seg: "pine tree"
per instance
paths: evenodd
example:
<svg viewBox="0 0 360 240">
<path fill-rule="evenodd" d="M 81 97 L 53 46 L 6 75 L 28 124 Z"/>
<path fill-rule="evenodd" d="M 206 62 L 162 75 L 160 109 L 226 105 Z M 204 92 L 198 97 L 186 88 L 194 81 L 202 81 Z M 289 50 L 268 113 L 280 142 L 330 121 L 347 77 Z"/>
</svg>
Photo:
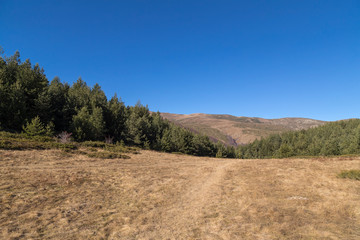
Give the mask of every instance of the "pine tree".
<svg viewBox="0 0 360 240">
<path fill-rule="evenodd" d="M 74 115 L 72 123 L 72 130 L 74 134 L 75 139 L 79 141 L 90 140 L 91 140 L 91 134 L 92 129 L 90 121 L 90 114 L 86 106 L 85 106 L 75 115 Z"/>
<path fill-rule="evenodd" d="M 71 103 L 67 101 L 70 99 L 68 97 L 69 85 L 66 83 L 63 84 L 57 76 L 51 82 L 48 88 L 48 93 L 50 100 L 51 105 L 50 109 L 48 113 L 51 117 L 51 121 L 54 123 L 56 131 L 64 131 L 69 130 L 73 115 L 76 114 L 76 110 L 71 108 Z"/>
<path fill-rule="evenodd" d="M 100 140 L 104 139 L 104 132 L 105 122 L 104 124 L 102 109 L 99 107 L 95 107 L 93 110 L 89 120 L 91 128 L 91 133 L 90 135 L 92 140 Z"/>
<path fill-rule="evenodd" d="M 127 109 L 121 99 L 118 99 L 117 95 L 115 94 L 110 100 L 107 104 L 107 110 L 104 114 L 104 118 L 106 126 L 106 130 L 107 130 L 106 134 L 109 135 L 113 136 L 115 141 L 120 141 L 125 139 L 126 132 L 125 125 L 128 113 L 127 114 Z"/>
<path fill-rule="evenodd" d="M 30 136 L 36 136 L 45 135 L 46 131 L 43 124 L 40 119 L 39 116 L 36 116 L 36 117 L 32 119 L 30 123 L 28 121 L 24 127 L 23 125 L 23 129 L 26 134 Z"/>
</svg>

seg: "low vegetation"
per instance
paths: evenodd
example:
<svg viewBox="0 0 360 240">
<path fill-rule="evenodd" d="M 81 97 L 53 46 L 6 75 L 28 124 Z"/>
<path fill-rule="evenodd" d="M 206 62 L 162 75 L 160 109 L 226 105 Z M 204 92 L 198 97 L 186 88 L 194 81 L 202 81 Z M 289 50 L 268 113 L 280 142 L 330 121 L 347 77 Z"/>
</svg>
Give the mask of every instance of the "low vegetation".
<svg viewBox="0 0 360 240">
<path fill-rule="evenodd" d="M 345 170 L 341 172 L 338 176 L 338 177 L 343 178 L 347 178 L 356 180 L 360 180 L 360 170 Z"/>
<path fill-rule="evenodd" d="M 139 148 L 131 147 L 127 147 L 121 144 L 109 144 L 102 142 L 97 141 L 75 142 L 68 142 L 64 143 L 59 139 L 46 136 L 32 136 L 24 133 L 20 134 L 0 131 L 0 149 L 9 150 L 43 150 L 58 149 L 64 152 L 72 154 L 79 154 L 86 155 L 89 157 L 106 159 L 119 158 L 130 158 L 125 153 L 137 153 Z"/>
<path fill-rule="evenodd" d="M 78 144 L 74 142 L 70 142 L 66 143 L 57 142 L 54 138 L 46 136 L 31 136 L 24 133 L 11 133 L 3 131 L 0 131 L 0 149 L 11 150 L 20 150 L 35 149 L 39 150 L 52 149 L 75 150 L 78 149 Z"/>
</svg>

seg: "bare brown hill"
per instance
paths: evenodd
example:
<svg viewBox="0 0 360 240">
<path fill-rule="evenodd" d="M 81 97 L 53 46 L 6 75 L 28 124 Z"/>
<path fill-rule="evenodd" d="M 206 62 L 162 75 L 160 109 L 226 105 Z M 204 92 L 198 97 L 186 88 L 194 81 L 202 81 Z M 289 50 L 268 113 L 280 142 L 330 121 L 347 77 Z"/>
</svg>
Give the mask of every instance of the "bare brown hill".
<svg viewBox="0 0 360 240">
<path fill-rule="evenodd" d="M 204 114 L 200 113 L 185 115 L 181 114 L 161 113 L 163 117 L 175 123 L 198 133 L 205 134 L 215 141 L 220 141 L 228 145 L 238 145 L 250 143 L 256 139 L 278 133 L 294 130 L 300 130 L 318 126 L 324 124 L 324 121 L 304 118 L 290 118 L 268 119 L 252 117 L 238 117 L 230 115 L 210 114 Z"/>
</svg>

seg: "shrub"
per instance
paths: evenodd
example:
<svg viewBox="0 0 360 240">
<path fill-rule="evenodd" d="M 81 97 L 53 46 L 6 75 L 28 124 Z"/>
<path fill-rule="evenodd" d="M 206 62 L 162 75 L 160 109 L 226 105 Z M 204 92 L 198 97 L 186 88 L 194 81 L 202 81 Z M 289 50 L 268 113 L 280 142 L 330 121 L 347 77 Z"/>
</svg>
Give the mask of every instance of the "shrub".
<svg viewBox="0 0 360 240">
<path fill-rule="evenodd" d="M 0 132 L 0 137 L 2 138 L 0 141 L 0 149 L 15 150 L 36 149 L 40 150 L 47 149 L 66 149 L 71 150 L 78 149 L 76 145 L 72 143 L 62 143 L 56 142 L 53 138 L 45 136 L 30 136 L 26 134 L 16 134 L 5 132 Z"/>
<path fill-rule="evenodd" d="M 50 137 L 46 136 L 32 136 L 28 139 L 30 139 L 37 142 L 54 142 L 54 139 Z"/>
<path fill-rule="evenodd" d="M 128 159 L 130 158 L 129 156 L 117 153 L 109 152 L 91 152 L 93 153 L 88 153 L 87 156 L 95 158 L 108 159 L 120 158 L 124 159 Z"/>
<path fill-rule="evenodd" d="M 94 147 L 101 148 L 105 148 L 106 144 L 106 143 L 98 141 L 84 141 L 86 142 L 82 142 L 81 145 L 81 146 L 88 147 Z"/>
<path fill-rule="evenodd" d="M 87 147 L 87 150 L 93 152 L 97 152 L 98 150 L 98 149 L 93 147 L 89 147 L 88 149 Z"/>
<path fill-rule="evenodd" d="M 116 145 L 112 144 L 110 145 L 111 144 L 107 145 L 106 146 L 104 149 L 110 152 L 114 152 L 117 153 L 115 152 L 130 153 L 136 153 L 134 154 L 138 153 L 138 149 L 134 147 L 128 147 L 121 145 Z"/>
<path fill-rule="evenodd" d="M 108 136 L 106 137 L 105 138 L 105 143 L 109 144 L 113 144 L 114 137 Z"/>
<path fill-rule="evenodd" d="M 61 132 L 61 133 L 57 135 L 57 138 L 60 143 L 67 143 L 71 142 L 71 137 L 72 133 L 69 133 L 65 131 Z"/>
<path fill-rule="evenodd" d="M 360 180 L 360 170 L 345 170 L 341 172 L 338 176 L 338 177 L 343 178 L 347 178 L 356 180 Z"/>
<path fill-rule="evenodd" d="M 45 135 L 50 137 L 54 136 L 55 128 L 55 126 L 53 122 L 51 122 L 46 126 L 45 131 Z"/>
<path fill-rule="evenodd" d="M 4 140 L 0 140 L 0 149 L 11 150 L 15 150 L 14 147 L 10 141 Z"/>
<path fill-rule="evenodd" d="M 57 148 L 68 151 L 75 150 L 79 148 L 74 144 L 72 143 L 61 143 L 57 145 L 56 148 Z"/>
</svg>

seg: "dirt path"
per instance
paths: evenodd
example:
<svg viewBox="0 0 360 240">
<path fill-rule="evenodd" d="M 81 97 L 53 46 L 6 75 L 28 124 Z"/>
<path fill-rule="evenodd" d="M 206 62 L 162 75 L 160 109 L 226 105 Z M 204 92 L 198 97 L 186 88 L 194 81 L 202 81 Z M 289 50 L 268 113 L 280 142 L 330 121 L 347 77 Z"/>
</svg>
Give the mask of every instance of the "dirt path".
<svg viewBox="0 0 360 240">
<path fill-rule="evenodd" d="M 54 150 L 50 151 L 0 151 L 0 239 L 145 239 L 287 239 L 360 239 L 360 186 L 358 181 L 336 178 L 337 173 L 343 169 L 358 169 L 360 165 L 360 158 L 330 159 L 289 159 L 247 160 L 203 158 L 181 155 L 143 151 L 139 154 L 131 155 L 131 159 L 103 159 L 89 158 L 83 155 L 73 155 Z"/>
<path fill-rule="evenodd" d="M 161 221 L 162 223 L 161 235 L 165 238 L 170 236 L 174 239 L 178 239 L 181 237 L 191 238 L 199 236 L 199 229 L 197 226 L 202 224 L 206 218 L 216 217 L 218 213 L 214 213 L 210 207 L 219 204 L 221 193 L 221 185 L 227 170 L 239 161 L 229 160 L 228 161 L 212 162 L 208 162 L 200 168 L 205 170 L 205 174 L 196 174 L 192 179 L 187 190 L 175 203 L 164 210 L 161 215 L 162 217 Z M 213 234 L 210 229 L 205 229 L 205 234 L 213 237 L 218 235 L 214 232 Z M 158 236 L 158 232 L 154 234 Z"/>
</svg>

